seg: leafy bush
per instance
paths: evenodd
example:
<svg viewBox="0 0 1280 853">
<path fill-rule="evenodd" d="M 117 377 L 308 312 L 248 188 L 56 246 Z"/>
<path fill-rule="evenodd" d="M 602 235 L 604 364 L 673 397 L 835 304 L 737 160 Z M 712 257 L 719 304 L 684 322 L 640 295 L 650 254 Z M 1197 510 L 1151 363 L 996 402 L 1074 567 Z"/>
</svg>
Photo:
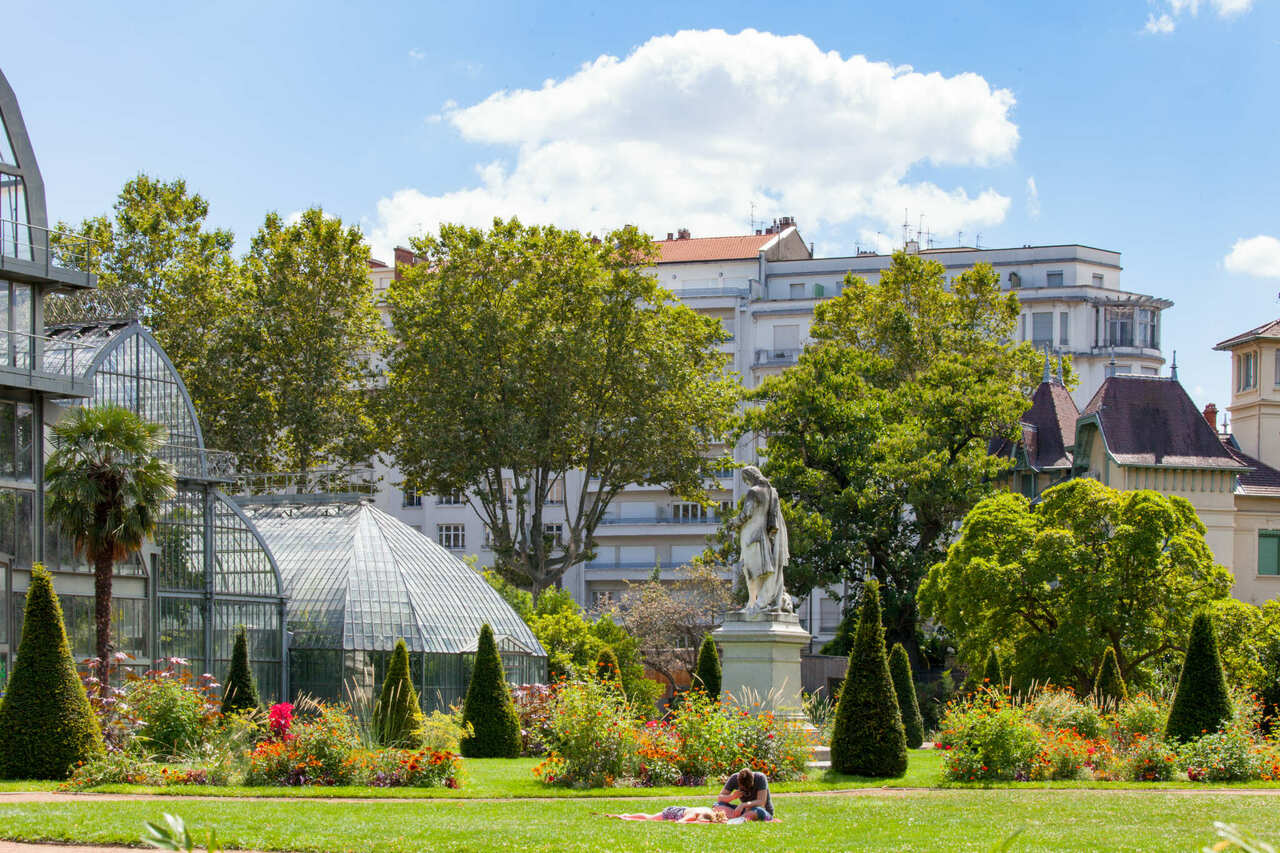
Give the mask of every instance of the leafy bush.
<svg viewBox="0 0 1280 853">
<path fill-rule="evenodd" d="M 408 650 L 403 639 L 398 639 L 394 649 L 378 699 L 373 710 L 371 725 L 378 744 L 385 747 L 414 748 L 420 746 L 421 711 L 418 698 L 410 673 Z"/>
<path fill-rule="evenodd" d="M 672 785 L 693 785 L 705 783 L 705 777 L 689 777 L 682 775 L 680 768 L 680 739 L 668 724 L 658 721 L 648 721 L 640 732 L 637 747 L 638 762 L 637 781 L 640 786 L 650 787 Z"/>
<path fill-rule="evenodd" d="M 1083 701 L 1068 689 L 1045 687 L 1037 693 L 1027 707 L 1027 713 L 1031 720 L 1043 728 L 1051 730 L 1073 730 L 1083 738 L 1091 740 L 1101 737 L 1104 731 L 1103 717 L 1091 702 Z"/>
<path fill-rule="evenodd" d="M 999 689 L 1005 689 L 1008 685 L 1005 679 L 1000 659 L 996 650 L 992 648 L 986 660 L 983 673 L 983 683 L 987 686 Z"/>
<path fill-rule="evenodd" d="M 638 768 L 638 740 L 629 706 L 622 694 L 610 685 L 592 679 L 562 684 L 556 694 L 549 724 L 550 758 L 534 768 L 534 773 L 547 782 L 582 787 L 611 786 L 621 779 L 632 776 Z"/>
<path fill-rule="evenodd" d="M 905 650 L 900 643 L 895 643 L 889 658 L 890 670 L 900 711 L 908 748 L 919 748 L 923 741 L 923 721 L 920 713 L 916 691 L 909 660 Z"/>
<path fill-rule="evenodd" d="M 695 669 L 694 680 L 694 687 L 700 687 L 710 698 L 719 699 L 722 689 L 722 669 L 715 643 L 709 634 L 704 637 L 700 646 Z"/>
<path fill-rule="evenodd" d="M 1093 694 L 1096 701 L 1110 708 L 1117 708 L 1128 698 L 1127 689 L 1119 668 L 1114 649 L 1109 646 L 1106 651 L 1094 685 Z"/>
<path fill-rule="evenodd" d="M 1132 781 L 1167 781 L 1173 778 L 1176 768 L 1177 754 L 1160 738 L 1137 735 L 1129 750 L 1121 759 L 1120 766 L 1123 777 Z"/>
<path fill-rule="evenodd" d="M 967 700 L 956 701 L 950 704 L 941 721 L 938 741 L 947 752 L 944 762 L 944 778 L 954 781 L 1030 780 L 1033 766 L 1041 751 L 1040 731 L 1021 709 L 1015 706 L 995 688 L 984 688 Z"/>
<path fill-rule="evenodd" d="M 422 749 L 432 752 L 460 752 L 460 741 L 470 734 L 470 728 L 463 722 L 461 712 L 455 707 L 449 714 L 438 710 L 423 718 L 418 737 Z"/>
<path fill-rule="evenodd" d="M 17 656 L 0 708 L 0 778 L 35 779 L 65 779 L 75 765 L 95 759 L 105 751 L 99 723 L 75 669 L 65 631 L 62 611 L 48 572 L 39 564 L 33 566 Z"/>
<path fill-rule="evenodd" d="M 506 681 L 502 664 L 491 627 L 487 623 L 482 626 L 478 641 L 475 664 L 464 704 L 464 720 L 472 728 L 472 734 L 461 741 L 462 755 L 469 757 L 487 757 L 510 758 L 518 757 L 521 750 L 520 726 Z"/>
<path fill-rule="evenodd" d="M 1242 781 L 1260 778 L 1263 770 L 1263 755 L 1257 748 L 1254 740 L 1243 726 L 1230 725 L 1219 731 L 1207 734 L 1183 744 L 1178 751 L 1181 765 L 1191 781 Z"/>
<path fill-rule="evenodd" d="M 1120 750 L 1128 749 L 1139 737 L 1161 739 L 1169 709 L 1146 694 L 1138 694 L 1118 708 L 1110 718 L 1111 728 L 1111 739 Z"/>
<path fill-rule="evenodd" d="M 1083 737 L 1073 729 L 1041 730 L 1041 749 L 1032 767 L 1030 778 L 1040 780 L 1073 780 L 1106 763 L 1111 754 L 1107 742 Z"/>
<path fill-rule="evenodd" d="M 859 626 L 837 708 L 836 719 L 830 746 L 832 769 L 845 774 L 878 777 L 902 776 L 906 771 L 907 754 L 905 733 L 889 669 L 880 614 L 879 588 L 875 581 L 865 583 Z"/>
<path fill-rule="evenodd" d="M 241 624 L 238 628 L 234 643 L 230 667 L 226 681 L 221 710 L 223 714 L 228 715 L 260 708 L 261 702 L 249 660 L 245 627 Z"/>
<path fill-rule="evenodd" d="M 354 783 L 374 787 L 417 787 L 421 788 L 438 787 L 459 788 L 462 765 L 460 757 L 455 752 L 425 749 L 420 750 L 379 749 L 355 752 L 346 762 L 348 773 Z"/>
<path fill-rule="evenodd" d="M 309 704 L 312 717 L 294 720 L 290 734 L 283 739 L 260 742 L 250 754 L 246 784 L 291 786 L 312 785 L 350 785 L 354 777 L 354 769 L 348 761 L 360 745 L 359 731 L 355 720 L 346 708 L 316 703 Z"/>
<path fill-rule="evenodd" d="M 59 787 L 63 790 L 83 790 L 110 784 L 134 784 L 151 786 L 222 785 L 228 784 L 228 776 L 225 770 L 216 766 L 195 766 L 163 764 L 139 755 L 123 752 L 114 752 L 77 767 L 66 782 Z"/>
<path fill-rule="evenodd" d="M 617 658 L 611 648 L 605 647 L 600 650 L 595 663 L 595 676 L 601 681 L 621 684 L 619 668 Z"/>
<path fill-rule="evenodd" d="M 1207 613 L 1201 612 L 1193 620 L 1183 667 L 1165 731 L 1167 739 L 1176 742 L 1185 742 L 1219 730 L 1232 716 L 1232 708 L 1210 618 Z"/>
<path fill-rule="evenodd" d="M 533 684 L 519 686 L 513 689 L 513 698 L 521 730 L 521 755 L 525 757 L 542 757 L 547 755 L 551 732 L 550 724 L 554 709 L 555 689 L 552 685 Z"/>
<path fill-rule="evenodd" d="M 130 681 L 125 689 L 121 700 L 138 722 L 135 731 L 135 743 L 150 755 L 175 756 L 202 744 L 220 716 L 215 683 L 208 675 L 193 680 L 189 670 L 177 668 L 181 661 L 169 658 L 164 669 L 149 670 L 143 677 Z"/>
</svg>

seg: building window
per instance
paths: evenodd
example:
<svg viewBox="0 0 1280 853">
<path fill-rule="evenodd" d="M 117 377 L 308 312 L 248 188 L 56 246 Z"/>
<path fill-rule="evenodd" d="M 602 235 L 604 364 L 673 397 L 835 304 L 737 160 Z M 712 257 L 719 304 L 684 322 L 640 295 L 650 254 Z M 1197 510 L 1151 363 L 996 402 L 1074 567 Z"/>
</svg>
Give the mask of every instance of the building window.
<svg viewBox="0 0 1280 853">
<path fill-rule="evenodd" d="M 1157 314 L 1153 309 L 1140 309 L 1136 312 L 1137 321 L 1138 347 L 1158 348 L 1158 342 L 1156 322 Z"/>
<path fill-rule="evenodd" d="M 493 550 L 494 540 L 492 531 L 487 525 L 484 527 L 482 541 L 484 550 Z"/>
<path fill-rule="evenodd" d="M 1275 353 L 1275 360 L 1274 383 L 1276 386 L 1280 386 L 1280 349 L 1277 349 Z"/>
<path fill-rule="evenodd" d="M 736 506 L 734 500 L 722 500 L 718 502 L 717 517 L 721 520 L 732 518 L 735 514 Z"/>
<path fill-rule="evenodd" d="M 1260 531 L 1258 542 L 1258 559 L 1257 574 L 1275 576 L 1280 574 L 1280 531 Z"/>
<path fill-rule="evenodd" d="M 1059 312 L 1059 345 L 1063 347 L 1068 346 L 1069 340 L 1069 312 Z"/>
<path fill-rule="evenodd" d="M 789 284 L 789 297 L 792 299 L 801 299 L 805 298 L 805 283 L 793 283 L 795 282 Z"/>
<path fill-rule="evenodd" d="M 515 495 L 514 480 L 511 478 L 504 478 L 502 482 L 503 494 L 508 505 L 513 504 L 515 500 Z"/>
<path fill-rule="evenodd" d="M 546 503 L 556 505 L 563 504 L 565 493 L 563 478 L 556 478 L 549 486 Z"/>
<path fill-rule="evenodd" d="M 1024 313 L 1020 315 L 1020 340 L 1026 341 L 1027 337 L 1027 315 Z"/>
<path fill-rule="evenodd" d="M 681 522 L 694 522 L 706 520 L 707 515 L 707 508 L 697 503 L 688 502 L 672 504 L 672 516 L 674 520 Z"/>
<path fill-rule="evenodd" d="M 1036 312 L 1031 315 L 1032 319 L 1032 342 L 1036 349 L 1044 349 L 1051 348 L 1053 344 L 1053 312 Z"/>
<path fill-rule="evenodd" d="M 1098 287 L 1100 288 L 1104 286 L 1104 278 L 1103 274 L 1098 273 L 1094 273 L 1092 276 L 1092 283 L 1094 287 Z"/>
<path fill-rule="evenodd" d="M 1064 282 L 1063 271 L 1052 271 L 1047 273 L 1046 280 L 1046 286 L 1051 288 L 1062 287 Z"/>
<path fill-rule="evenodd" d="M 1035 475 L 1032 473 L 1024 473 L 1020 475 L 1020 492 L 1025 496 L 1029 498 L 1034 498 L 1036 493 L 1035 484 Z"/>
<path fill-rule="evenodd" d="M 605 590 L 592 590 L 592 608 L 595 609 L 607 608 L 612 603 L 613 595 L 611 591 Z"/>
<path fill-rule="evenodd" d="M 1243 391 L 1255 388 L 1257 383 L 1256 370 L 1256 353 L 1249 352 L 1241 355 L 1237 358 L 1238 390 Z"/>
<path fill-rule="evenodd" d="M 563 525 L 560 523 L 543 523 L 543 535 L 545 540 L 556 546 L 562 545 L 563 539 Z"/>
<path fill-rule="evenodd" d="M 465 548 L 465 524 L 437 524 L 437 540 L 442 547 L 452 550 L 460 550 Z"/>
<path fill-rule="evenodd" d="M 1132 347 L 1134 343 L 1133 314 L 1131 309 L 1106 308 L 1106 319 L 1107 345 L 1117 347 Z"/>
<path fill-rule="evenodd" d="M 436 502 L 439 505 L 461 505 L 467 502 L 464 494 L 460 492 L 453 492 L 453 493 L 438 496 Z"/>
<path fill-rule="evenodd" d="M 422 506 L 422 496 L 415 489 L 407 488 L 402 491 L 402 507 L 418 507 Z"/>
</svg>

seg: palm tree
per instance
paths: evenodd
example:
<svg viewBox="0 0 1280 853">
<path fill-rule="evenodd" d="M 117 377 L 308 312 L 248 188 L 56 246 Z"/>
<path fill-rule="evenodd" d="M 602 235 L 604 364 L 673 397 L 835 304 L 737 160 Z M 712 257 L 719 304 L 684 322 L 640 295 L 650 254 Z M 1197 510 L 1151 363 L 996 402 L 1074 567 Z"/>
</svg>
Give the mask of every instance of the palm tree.
<svg viewBox="0 0 1280 853">
<path fill-rule="evenodd" d="M 96 408 L 76 407 L 52 428 L 52 450 L 45 467 L 46 510 L 49 521 L 72 539 L 76 553 L 94 566 L 96 650 L 100 688 L 105 694 L 109 670 L 113 565 L 134 555 L 154 532 L 162 504 L 174 495 L 175 476 L 174 467 L 156 456 L 165 435 L 164 427 L 148 422 L 124 407 L 110 405 Z"/>
</svg>

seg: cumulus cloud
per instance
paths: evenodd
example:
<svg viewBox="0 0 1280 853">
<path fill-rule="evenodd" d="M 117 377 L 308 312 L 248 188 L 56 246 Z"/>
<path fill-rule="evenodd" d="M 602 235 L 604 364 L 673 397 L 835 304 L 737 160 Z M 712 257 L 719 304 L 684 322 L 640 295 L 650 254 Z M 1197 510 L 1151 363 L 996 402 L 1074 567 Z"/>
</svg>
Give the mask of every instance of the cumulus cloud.
<svg viewBox="0 0 1280 853">
<path fill-rule="evenodd" d="M 408 52 L 408 57 L 415 62 L 419 62 L 425 59 L 426 55 L 422 49 L 412 48 Z"/>
<path fill-rule="evenodd" d="M 1259 235 L 1251 238 L 1237 240 L 1223 262 L 1226 269 L 1230 271 L 1258 277 L 1280 278 L 1280 240 L 1268 235 Z"/>
<path fill-rule="evenodd" d="M 1203 0 L 1164 0 L 1158 5 L 1162 11 L 1158 15 L 1154 13 L 1149 14 L 1144 28 L 1145 32 L 1152 34 L 1169 34 L 1175 30 L 1178 20 L 1185 15 L 1195 17 L 1199 12 Z M 1255 0 L 1207 0 L 1204 5 L 1211 7 L 1219 18 L 1232 18 L 1250 11 Z"/>
<path fill-rule="evenodd" d="M 1039 218 L 1040 213 L 1040 200 L 1036 183 L 1034 177 L 1028 177 L 1026 183 L 1026 201 L 1028 216 L 1033 219 Z"/>
<path fill-rule="evenodd" d="M 822 50 L 807 37 L 713 30 L 684 32 L 653 38 L 624 58 L 601 56 L 563 79 L 546 81 L 540 88 L 496 92 L 469 107 L 446 102 L 438 116 L 466 141 L 498 149 L 497 158 L 476 165 L 471 184 L 436 196 L 406 187 L 381 200 L 368 234 L 376 252 L 387 253 L 391 246 L 448 220 L 485 225 L 495 216 L 511 216 L 597 231 L 632 222 L 656 234 L 688 226 L 697 235 L 741 233 L 753 202 L 758 214 L 800 216 L 802 226 L 843 225 L 894 232 L 905 209 L 926 214 L 932 229 L 944 233 L 996 224 L 1004 219 L 1011 201 L 992 188 L 945 187 L 913 175 L 913 169 L 945 167 L 979 168 L 1010 160 L 1020 137 L 1011 116 L 1015 97 L 972 72 L 946 76 Z"/>
<path fill-rule="evenodd" d="M 1147 33 L 1156 34 L 1168 34 L 1173 32 L 1176 26 L 1174 20 L 1168 13 L 1157 16 L 1153 14 L 1149 14 L 1144 28 Z"/>
</svg>

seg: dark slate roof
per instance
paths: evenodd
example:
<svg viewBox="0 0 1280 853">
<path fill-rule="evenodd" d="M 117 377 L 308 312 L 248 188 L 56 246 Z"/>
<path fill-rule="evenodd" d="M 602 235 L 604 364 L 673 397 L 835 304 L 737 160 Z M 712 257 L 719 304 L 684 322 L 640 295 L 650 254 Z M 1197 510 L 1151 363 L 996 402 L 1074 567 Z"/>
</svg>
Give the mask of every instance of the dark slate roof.
<svg viewBox="0 0 1280 853">
<path fill-rule="evenodd" d="M 1036 470 L 1066 469 L 1072 466 L 1072 455 L 1065 449 L 1074 443 L 1075 425 L 1079 412 L 1068 390 L 1057 382 L 1047 381 L 1041 383 L 1033 393 L 1030 407 L 1021 419 L 1022 436 L 1018 443 L 1023 449 L 1030 467 Z M 1009 440 L 997 438 L 988 443 L 988 453 L 1009 457 L 1013 457 L 1018 446 Z"/>
<path fill-rule="evenodd" d="M 1239 470 L 1249 467 L 1227 451 L 1216 433 L 1178 382 L 1167 378 L 1119 375 L 1106 379 L 1082 413 L 1080 417 L 1096 416 L 1108 450 L 1119 464 L 1129 465 Z"/>
<path fill-rule="evenodd" d="M 1280 496 L 1280 471 L 1245 453 L 1237 447 L 1232 439 L 1223 439 L 1223 446 L 1231 456 L 1241 463 L 1253 469 L 1238 475 L 1240 492 L 1247 495 L 1270 496 Z"/>
<path fill-rule="evenodd" d="M 1264 324 L 1220 342 L 1214 346 L 1214 350 L 1226 350 L 1242 343 L 1261 338 L 1280 339 L 1280 318 Z"/>
</svg>

